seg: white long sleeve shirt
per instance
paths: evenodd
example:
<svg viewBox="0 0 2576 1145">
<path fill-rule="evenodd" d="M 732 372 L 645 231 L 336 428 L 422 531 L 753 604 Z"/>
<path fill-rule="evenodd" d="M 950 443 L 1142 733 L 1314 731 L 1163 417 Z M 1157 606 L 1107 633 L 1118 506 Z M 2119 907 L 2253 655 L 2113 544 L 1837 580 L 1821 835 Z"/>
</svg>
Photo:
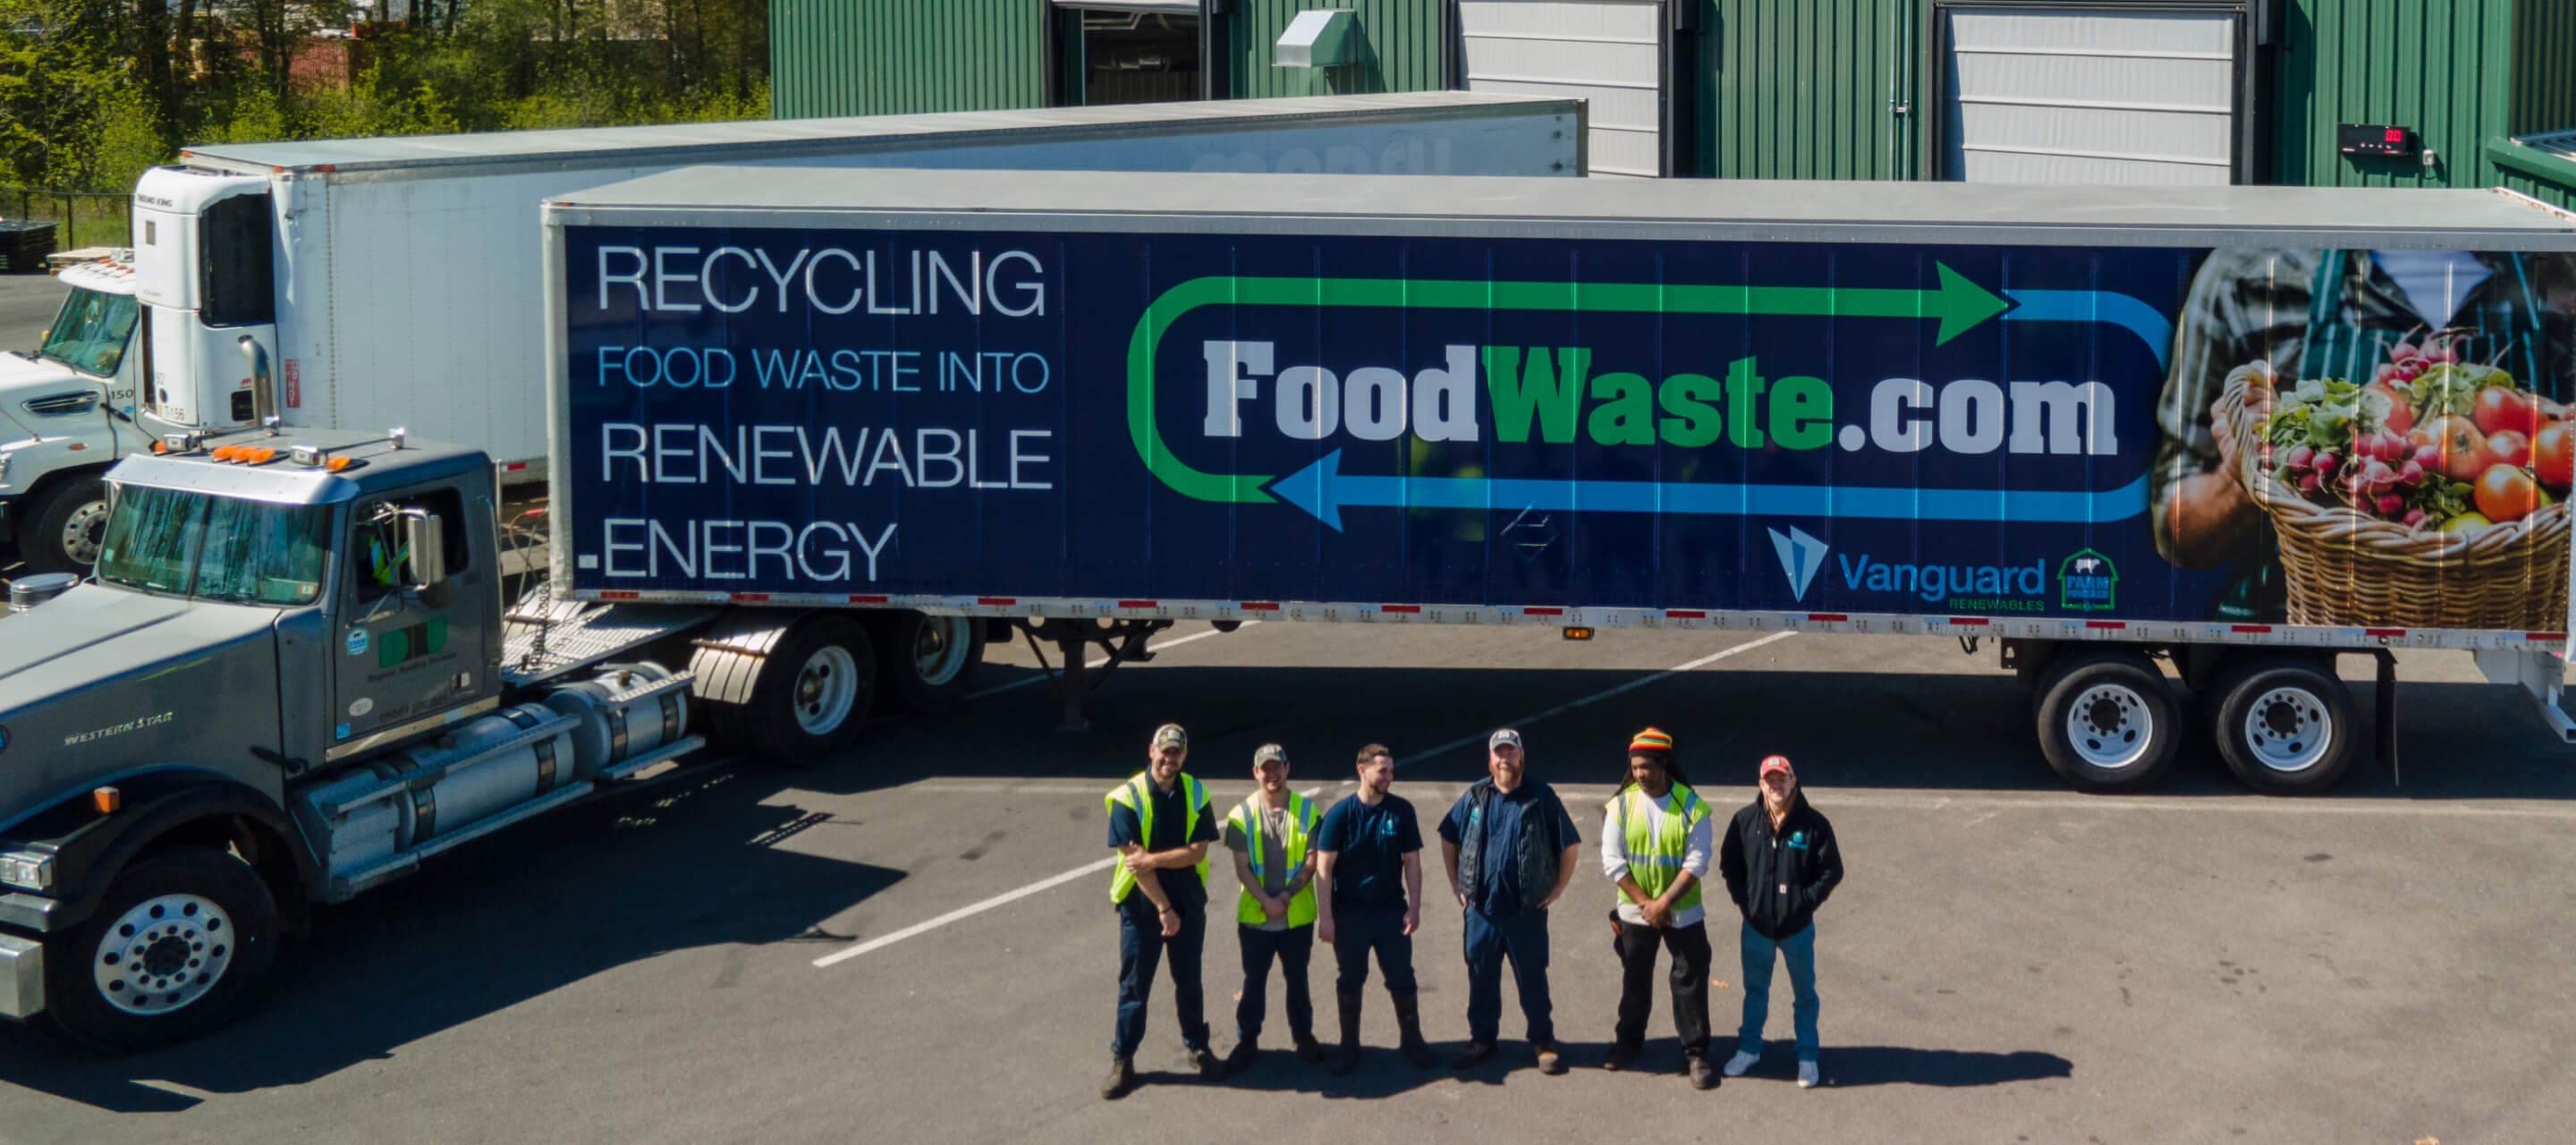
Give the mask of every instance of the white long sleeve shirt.
<svg viewBox="0 0 2576 1145">
<path fill-rule="evenodd" d="M 1617 804 L 1605 808 L 1600 847 L 1604 873 L 1614 883 L 1628 873 L 1626 834 Z M 1714 813 L 1704 815 L 1687 832 L 1682 869 L 1706 883 L 1712 846 Z M 1672 794 L 1668 791 L 1664 797 L 1645 802 L 1649 832 L 1660 831 L 1665 817 L 1671 814 Z M 1705 914 L 1704 905 L 1674 911 L 1669 924 L 1682 927 L 1703 921 Z M 1644 924 L 1643 912 L 1621 892 L 1617 913 L 1624 922 Z M 1711 892 L 1703 889 L 1703 900 Z M 1723 895 L 1722 888 L 1713 893 Z"/>
</svg>

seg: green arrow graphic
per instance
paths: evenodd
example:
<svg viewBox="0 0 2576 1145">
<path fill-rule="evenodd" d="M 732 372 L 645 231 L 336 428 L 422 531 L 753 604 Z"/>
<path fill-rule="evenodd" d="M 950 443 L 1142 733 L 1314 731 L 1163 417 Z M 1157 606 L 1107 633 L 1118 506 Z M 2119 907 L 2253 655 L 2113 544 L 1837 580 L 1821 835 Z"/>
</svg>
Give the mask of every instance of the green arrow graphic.
<svg viewBox="0 0 2576 1145">
<path fill-rule="evenodd" d="M 1160 339 L 1173 323 L 1192 310 L 1209 305 L 1468 309 L 1538 311 L 1812 316 L 1937 319 L 1936 346 L 2009 309 L 2012 304 L 1943 264 L 1936 264 L 1939 286 L 1933 289 L 1731 286 L 1682 284 L 1213 276 L 1194 279 L 1168 289 L 1147 308 L 1130 340 L 1128 409 L 1131 437 L 1149 472 L 1174 490 L 1200 500 L 1253 503 L 1275 501 L 1264 489 L 1274 475 L 1222 475 L 1198 471 L 1170 454 L 1154 421 L 1155 361 Z"/>
</svg>

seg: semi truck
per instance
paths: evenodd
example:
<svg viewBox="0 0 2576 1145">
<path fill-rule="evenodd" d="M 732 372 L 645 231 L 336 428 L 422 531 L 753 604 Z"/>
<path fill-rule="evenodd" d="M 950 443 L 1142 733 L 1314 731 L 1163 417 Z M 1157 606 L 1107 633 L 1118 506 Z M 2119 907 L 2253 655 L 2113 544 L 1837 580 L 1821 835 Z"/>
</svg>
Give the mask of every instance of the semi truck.
<svg viewBox="0 0 2576 1145">
<path fill-rule="evenodd" d="M 199 146 L 141 176 L 134 190 L 131 253 L 64 273 L 72 292 L 42 346 L 0 359 L 0 532 L 36 571 L 76 571 L 94 559 L 105 507 L 101 477 L 108 466 L 165 433 L 241 428 L 273 413 L 297 429 L 408 427 L 418 435 L 485 450 L 510 482 L 542 478 L 544 452 L 535 205 L 545 196 L 687 164 L 944 167 L 1576 175 L 1584 169 L 1582 101 L 1435 91 L 1428 93 Z M 257 407 L 255 376 L 274 374 L 277 408 Z"/>
<path fill-rule="evenodd" d="M 1067 717 L 1078 722 L 1092 647 L 1126 663 L 1173 623 L 1266 621 L 1918 634 L 1994 640 L 2030 687 L 2030 723 L 2050 764 L 2084 791 L 2151 787 L 2185 736 L 2177 690 L 2190 690 L 2231 769 L 2261 792 L 2322 791 L 2351 766 L 2364 731 L 2335 659 L 2457 647 L 2539 700 L 2554 731 L 2567 632 L 2565 474 L 2537 442 L 2566 426 L 2564 352 L 2518 339 L 2566 331 L 2576 219 L 2499 193 L 2255 188 L 2131 191 L 1793 183 L 1575 185 L 1541 178 L 1480 178 L 704 168 L 558 196 L 543 207 L 550 559 L 540 588 L 504 592 L 497 470 L 489 452 L 391 433 L 260 426 L 167 434 L 111 471 L 101 555 L 90 582 L 17 584 L 29 607 L 0 626 L 0 1012 L 116 1049 L 210 1030 L 243 1005 L 309 906 L 359 895 L 456 845 L 577 802 L 740 753 L 805 765 L 850 753 L 868 712 L 953 701 L 997 624 L 1054 646 Z M 2360 314 L 2344 293 L 2387 280 L 2457 293 L 2442 321 Z M 2304 284 L 2316 292 L 2291 331 L 2219 304 Z M 2386 465 L 2420 427 L 2432 453 Z M 2521 422 L 2451 449 L 2477 420 Z"/>
</svg>

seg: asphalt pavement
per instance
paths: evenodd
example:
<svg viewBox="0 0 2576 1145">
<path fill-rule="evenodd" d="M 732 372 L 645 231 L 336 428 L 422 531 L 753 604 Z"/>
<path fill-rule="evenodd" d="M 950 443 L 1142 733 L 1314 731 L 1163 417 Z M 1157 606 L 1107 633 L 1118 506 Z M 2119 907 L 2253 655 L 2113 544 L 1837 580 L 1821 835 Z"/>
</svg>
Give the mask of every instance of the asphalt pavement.
<svg viewBox="0 0 2576 1145">
<path fill-rule="evenodd" d="M 55 316 L 68 290 L 56 278 L 40 273 L 0 273 L 0 350 L 33 350 Z"/>
<path fill-rule="evenodd" d="M 728 764 L 467 845 L 416 876 L 321 915 L 264 1004 L 233 1028 L 191 1044 L 119 1059 L 79 1053 L 23 1030 L 0 1030 L 0 1140 L 42 1142 L 353 1140 L 616 1142 L 1103 1141 L 1266 1132 L 1337 1141 L 1774 1140 L 1952 1142 L 2551 1142 L 2575 1122 L 2576 904 L 2576 762 L 2512 691 L 2482 685 L 2460 654 L 2405 655 L 2400 775 L 2365 764 L 2332 796 L 2279 800 L 2248 795 L 2199 742 L 2157 793 L 2093 798 L 2063 790 L 2030 743 L 2026 698 L 1993 661 L 1923 637 L 1614 632 L 1573 644 L 1550 630 L 1269 624 L 1169 632 L 1155 661 L 1117 670 L 1086 733 L 1054 732 L 1055 701 L 1022 647 L 997 648 L 978 697 L 942 715 L 882 720 L 849 757 L 807 770 Z M 1222 1085 L 1184 1079 L 1167 981 L 1157 986 L 1138 1093 L 1101 1102 L 1116 969 L 1101 794 L 1140 765 L 1150 728 L 1167 719 L 1192 728 L 1192 767 L 1227 804 L 1249 791 L 1249 755 L 1268 739 L 1289 745 L 1300 785 L 1338 799 L 1359 743 L 1388 741 L 1426 826 L 1482 768 L 1482 733 L 1506 721 L 1526 729 L 1535 776 L 1560 785 L 1590 837 L 1631 730 L 1653 722 L 1677 734 L 1683 766 L 1723 806 L 1745 801 L 1761 754 L 1790 754 L 1843 841 L 1851 876 L 1819 918 L 1824 1087 L 1797 1090 L 1785 1046 L 1714 1093 L 1689 1089 L 1659 1000 L 1643 1074 L 1599 1070 L 1617 998 L 1606 883 L 1588 866 L 1551 920 L 1556 1019 L 1575 1069 L 1561 1078 L 1535 1072 L 1507 989 L 1504 1052 L 1471 1073 L 1417 1072 L 1397 1058 L 1383 991 L 1371 986 L 1361 1073 L 1339 1080 L 1288 1055 L 1276 989 L 1260 1068 Z M 1432 906 L 1415 941 L 1429 1035 L 1445 1052 L 1465 1038 L 1460 931 L 1433 849 Z M 1203 960 L 1218 1051 L 1230 1049 L 1237 942 L 1220 923 Z M 1713 1005 L 1719 1055 L 1730 1051 L 1741 998 L 1733 929 L 1720 905 Z M 1329 958 L 1309 976 L 1331 1029 Z M 1782 975 L 1771 1033 L 1788 1034 Z"/>
</svg>

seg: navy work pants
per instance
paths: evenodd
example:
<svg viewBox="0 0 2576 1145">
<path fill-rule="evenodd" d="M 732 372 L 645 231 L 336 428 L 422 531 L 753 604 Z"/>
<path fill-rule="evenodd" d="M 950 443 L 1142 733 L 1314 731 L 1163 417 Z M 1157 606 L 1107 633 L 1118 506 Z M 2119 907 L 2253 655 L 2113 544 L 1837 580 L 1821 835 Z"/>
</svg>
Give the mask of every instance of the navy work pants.
<svg viewBox="0 0 2576 1145">
<path fill-rule="evenodd" d="M 1356 994 L 1367 984 L 1369 955 L 1374 950 L 1389 993 L 1400 995 L 1414 993 L 1418 988 L 1412 962 L 1412 942 L 1403 932 L 1403 917 L 1401 911 L 1387 912 L 1370 911 L 1336 915 L 1334 949 L 1338 972 L 1336 986 L 1338 993 Z"/>
<path fill-rule="evenodd" d="M 1283 979 L 1286 1016 L 1292 1037 L 1312 1039 L 1313 1010 L 1307 978 L 1314 939 L 1314 927 L 1310 924 L 1272 932 L 1238 924 L 1243 983 L 1236 1011 L 1238 1041 L 1249 1044 L 1257 1039 L 1265 1019 L 1267 978 L 1274 959 L 1279 963 Z"/>
<path fill-rule="evenodd" d="M 1112 1046 L 1115 1055 L 1134 1055 L 1142 1040 L 1149 998 L 1158 962 L 1168 953 L 1175 1006 L 1183 1044 L 1192 1049 L 1208 1048 L 1210 1030 L 1205 1019 L 1201 978 L 1201 958 L 1206 920 L 1204 905 L 1181 905 L 1179 931 L 1169 939 L 1161 935 L 1158 909 L 1139 891 L 1118 907 L 1121 959 L 1116 1025 Z"/>
<path fill-rule="evenodd" d="M 1506 961 L 1511 967 L 1530 1042 L 1541 1046 L 1553 1044 L 1552 1010 L 1547 977 L 1548 949 L 1547 915 L 1544 911 L 1520 913 L 1500 919 L 1490 918 L 1479 909 L 1465 909 L 1464 942 L 1469 981 L 1468 1018 L 1471 1041 L 1488 1045 L 1498 1041 L 1501 1010 L 1501 977 Z"/>
</svg>

